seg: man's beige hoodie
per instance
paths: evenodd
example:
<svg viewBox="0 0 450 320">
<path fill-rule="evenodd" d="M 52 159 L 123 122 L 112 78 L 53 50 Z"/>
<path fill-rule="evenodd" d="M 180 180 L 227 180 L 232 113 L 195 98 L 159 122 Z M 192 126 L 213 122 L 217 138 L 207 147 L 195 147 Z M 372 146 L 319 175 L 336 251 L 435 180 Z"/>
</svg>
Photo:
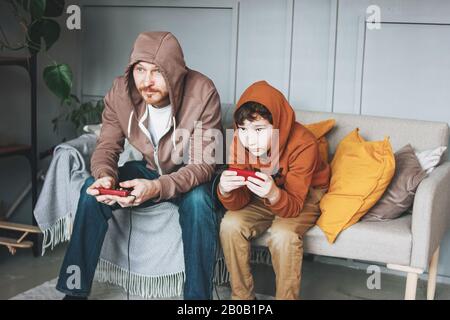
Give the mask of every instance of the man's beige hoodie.
<svg viewBox="0 0 450 320">
<path fill-rule="evenodd" d="M 198 185 L 211 180 L 216 165 L 209 158 L 206 162 L 202 157 L 203 151 L 210 143 L 211 129 L 221 130 L 221 119 L 219 95 L 212 81 L 204 75 L 186 67 L 182 50 L 176 38 L 170 32 L 147 32 L 139 34 L 136 40 L 124 75 L 116 78 L 111 89 L 104 98 L 105 108 L 102 115 L 102 127 L 99 139 L 91 160 L 91 172 L 95 179 L 105 176 L 112 176 L 118 183 L 118 158 L 123 149 L 125 138 L 138 150 L 142 153 L 149 169 L 160 172 L 161 192 L 157 201 L 170 199 L 188 191 Z M 140 61 L 144 61 L 158 66 L 168 86 L 169 96 L 173 111 L 170 129 L 161 138 L 158 145 L 154 147 L 148 128 L 148 110 L 145 102 L 135 86 L 133 76 L 133 66 Z M 182 155 L 184 149 L 186 161 L 173 161 L 172 152 Z M 200 139 L 193 143 L 194 135 Z M 201 140 L 202 135 L 207 136 Z"/>
</svg>

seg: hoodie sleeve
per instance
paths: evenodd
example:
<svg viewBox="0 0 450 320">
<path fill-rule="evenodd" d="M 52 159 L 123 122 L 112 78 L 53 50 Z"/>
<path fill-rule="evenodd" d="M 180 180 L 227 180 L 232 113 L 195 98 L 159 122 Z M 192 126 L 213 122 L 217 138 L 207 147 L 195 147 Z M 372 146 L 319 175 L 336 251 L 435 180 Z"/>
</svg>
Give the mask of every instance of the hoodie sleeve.
<svg viewBox="0 0 450 320">
<path fill-rule="evenodd" d="M 251 195 L 250 192 L 246 186 L 236 189 L 232 191 L 226 196 L 221 194 L 218 185 L 216 192 L 220 201 L 227 210 L 231 210 L 235 211 L 243 208 L 248 205 L 251 199 Z"/>
<path fill-rule="evenodd" d="M 289 218 L 290 217 L 297 217 L 302 210 L 312 181 L 313 175 L 317 165 L 320 163 L 320 157 L 317 141 L 311 141 L 302 145 L 290 156 L 288 172 L 287 171 L 284 187 L 280 189 L 280 199 L 273 206 L 266 198 L 264 201 L 265 205 L 270 208 L 273 213 L 281 217 Z"/>
<path fill-rule="evenodd" d="M 227 210 L 231 210 L 235 211 L 243 208 L 250 203 L 251 199 L 251 193 L 247 187 L 243 186 L 230 192 L 225 196 L 221 194 L 218 185 L 216 192 L 220 201 Z M 244 149 L 240 149 L 241 153 L 237 150 L 243 145 L 238 144 L 238 138 L 236 130 L 233 135 L 233 141 L 230 147 L 230 152 L 229 159 L 228 163 L 230 168 L 240 169 L 247 170 L 252 170 L 249 166 L 243 163 L 247 163 L 247 161 L 245 158 L 245 154 Z"/>
<path fill-rule="evenodd" d="M 96 147 L 91 159 L 91 173 L 94 178 L 97 179 L 104 176 L 110 176 L 114 178 L 116 183 L 118 182 L 118 161 L 120 153 L 123 152 L 125 137 L 118 120 L 116 112 L 114 109 L 112 99 L 117 83 L 116 81 L 113 86 L 104 99 L 104 110 L 102 114 L 102 125 L 100 135 L 97 141 Z"/>
<path fill-rule="evenodd" d="M 189 146 L 189 163 L 172 173 L 160 176 L 161 187 L 160 196 L 154 201 L 160 201 L 170 199 L 175 197 L 182 193 L 186 193 L 196 186 L 211 180 L 215 169 L 215 163 L 207 162 L 203 159 L 203 150 L 208 147 L 212 140 L 211 135 L 211 129 L 217 129 L 220 133 L 221 125 L 221 113 L 219 96 L 215 87 L 208 95 L 207 101 L 201 117 L 198 121 L 200 121 L 202 126 L 202 130 L 194 130 L 194 134 L 190 137 L 191 142 Z M 198 141 L 202 141 L 200 150 L 196 144 L 192 140 Z"/>
</svg>

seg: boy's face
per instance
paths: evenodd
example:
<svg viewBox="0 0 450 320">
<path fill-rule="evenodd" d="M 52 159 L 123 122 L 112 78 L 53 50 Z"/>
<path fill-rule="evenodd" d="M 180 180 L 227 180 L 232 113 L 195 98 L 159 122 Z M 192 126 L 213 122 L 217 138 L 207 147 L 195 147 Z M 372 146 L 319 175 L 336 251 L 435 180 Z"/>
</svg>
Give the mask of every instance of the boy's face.
<svg viewBox="0 0 450 320">
<path fill-rule="evenodd" d="M 143 98 L 147 104 L 150 104 L 156 107 L 163 107 L 169 105 L 169 95 L 166 82 L 159 69 L 156 65 L 142 61 L 140 61 L 135 65 L 133 69 L 133 73 L 134 81 L 138 90 Z"/>
<path fill-rule="evenodd" d="M 271 144 L 273 125 L 267 120 L 259 116 L 253 121 L 245 120 L 243 125 L 238 125 L 238 136 L 243 146 L 249 150 L 249 152 L 255 156 L 262 156 L 266 154 L 269 150 Z"/>
</svg>

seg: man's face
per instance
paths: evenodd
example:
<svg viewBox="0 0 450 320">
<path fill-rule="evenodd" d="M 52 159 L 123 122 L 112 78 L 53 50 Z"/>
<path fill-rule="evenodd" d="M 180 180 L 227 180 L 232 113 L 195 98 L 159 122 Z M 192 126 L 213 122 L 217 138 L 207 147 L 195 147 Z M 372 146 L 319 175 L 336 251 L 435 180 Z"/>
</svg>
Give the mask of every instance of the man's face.
<svg viewBox="0 0 450 320">
<path fill-rule="evenodd" d="M 156 65 L 142 61 L 141 61 L 134 65 L 133 74 L 134 80 L 136 87 L 147 104 L 150 104 L 157 107 L 162 107 L 167 106 L 170 102 L 169 98 L 169 94 L 166 82 L 159 69 Z"/>
<path fill-rule="evenodd" d="M 238 136 L 242 145 L 246 148 L 255 156 L 261 156 L 265 155 L 269 151 L 271 143 L 273 127 L 268 120 L 261 117 L 257 117 L 254 121 L 245 120 L 243 125 L 238 125 Z"/>
</svg>

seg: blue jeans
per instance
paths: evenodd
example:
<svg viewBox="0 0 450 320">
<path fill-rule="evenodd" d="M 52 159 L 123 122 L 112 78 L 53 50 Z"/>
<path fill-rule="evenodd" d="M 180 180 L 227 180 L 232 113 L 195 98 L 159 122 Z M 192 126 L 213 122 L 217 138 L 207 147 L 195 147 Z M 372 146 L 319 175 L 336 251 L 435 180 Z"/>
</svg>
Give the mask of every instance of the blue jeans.
<svg viewBox="0 0 450 320">
<path fill-rule="evenodd" d="M 205 183 L 170 201 L 179 206 L 179 219 L 182 231 L 182 237 L 184 249 L 185 270 L 184 299 L 212 299 L 214 269 L 218 245 L 218 227 L 224 211 L 211 192 L 211 183 Z M 85 297 L 89 295 L 104 239 L 108 226 L 108 221 L 112 216 L 112 211 L 119 208 L 118 204 L 111 206 L 97 202 L 95 197 L 87 194 L 86 190 L 94 181 L 94 177 L 88 177 L 81 190 L 70 242 L 67 249 L 60 273 L 56 289 L 66 294 Z M 132 161 L 119 168 L 119 182 L 138 178 L 149 179 L 155 179 L 159 177 L 158 173 L 148 169 L 145 161 Z M 154 204 L 153 200 L 148 200 L 137 207 L 146 207 Z"/>
</svg>

